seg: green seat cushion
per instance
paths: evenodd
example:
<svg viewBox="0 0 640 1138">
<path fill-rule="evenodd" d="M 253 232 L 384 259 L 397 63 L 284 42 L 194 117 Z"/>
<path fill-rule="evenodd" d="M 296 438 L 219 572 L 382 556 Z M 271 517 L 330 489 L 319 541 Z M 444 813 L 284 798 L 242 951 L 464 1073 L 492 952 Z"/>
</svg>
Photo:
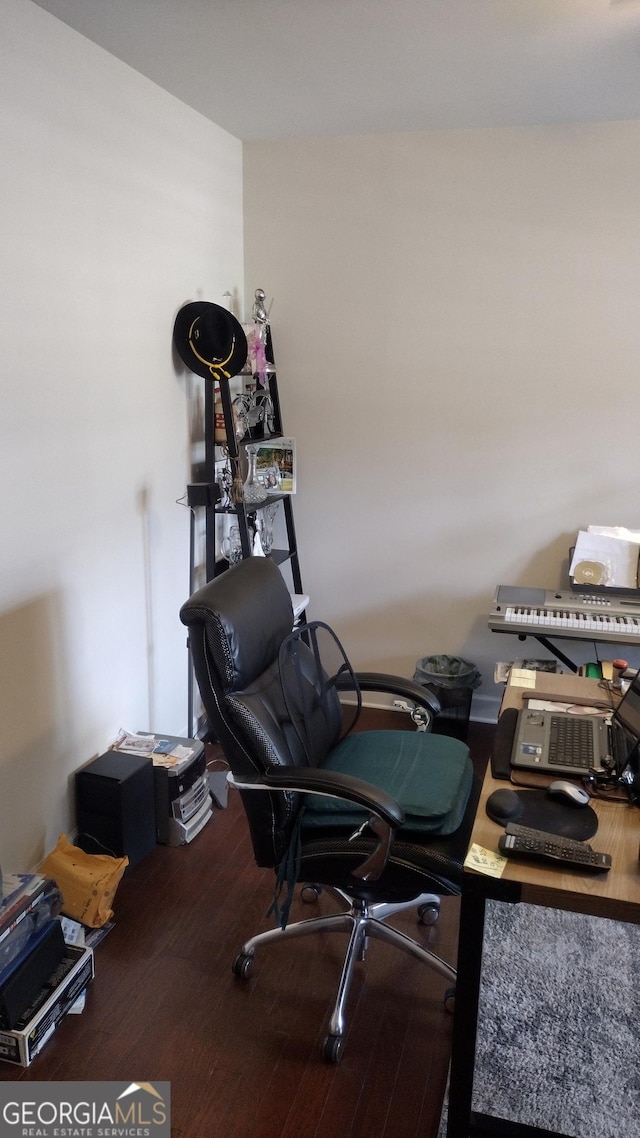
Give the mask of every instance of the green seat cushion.
<svg viewBox="0 0 640 1138">
<path fill-rule="evenodd" d="M 423 732 L 385 731 L 355 732 L 341 741 L 330 753 L 322 765 L 324 769 L 349 774 L 362 779 L 388 792 L 401 804 L 406 814 L 402 829 L 446 835 L 454 832 L 461 823 L 472 784 L 473 770 L 467 746 L 455 738 Z M 326 796 L 308 795 L 302 828 L 360 825 L 370 813 L 352 803 Z"/>
</svg>

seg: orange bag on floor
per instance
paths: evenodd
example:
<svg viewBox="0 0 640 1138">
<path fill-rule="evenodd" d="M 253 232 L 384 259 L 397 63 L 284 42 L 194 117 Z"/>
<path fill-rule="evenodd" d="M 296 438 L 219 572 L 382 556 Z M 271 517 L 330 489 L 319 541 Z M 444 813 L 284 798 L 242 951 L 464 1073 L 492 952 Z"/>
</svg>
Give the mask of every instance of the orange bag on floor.
<svg viewBox="0 0 640 1138">
<path fill-rule="evenodd" d="M 70 843 L 66 835 L 61 834 L 55 847 L 45 858 L 40 872 L 55 881 L 63 896 L 62 913 L 92 928 L 102 927 L 113 915 L 112 904 L 118 885 L 129 862 L 128 856 L 117 858 L 107 855 L 89 854 Z"/>
</svg>

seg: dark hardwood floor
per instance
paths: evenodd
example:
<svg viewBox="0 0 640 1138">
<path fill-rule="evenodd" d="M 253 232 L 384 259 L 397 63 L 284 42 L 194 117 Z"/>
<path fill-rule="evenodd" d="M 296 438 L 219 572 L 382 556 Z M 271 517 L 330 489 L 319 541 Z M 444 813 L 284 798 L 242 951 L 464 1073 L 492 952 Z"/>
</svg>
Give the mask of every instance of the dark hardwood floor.
<svg viewBox="0 0 640 1138">
<path fill-rule="evenodd" d="M 436 1138 L 450 1052 L 452 1018 L 442 1007 L 446 983 L 415 960 L 375 941 L 356 975 L 348 1011 L 348 1035 L 341 1065 L 326 1065 L 319 1054 L 339 976 L 345 938 L 320 936 L 271 947 L 258 954 L 250 981 L 235 980 L 230 966 L 244 938 L 269 924 L 264 915 L 272 898 L 273 874 L 254 865 L 239 797 L 231 792 L 227 810 L 215 809 L 211 822 L 189 847 L 159 847 L 122 879 L 115 900 L 115 927 L 95 949 L 96 976 L 88 991 L 84 1013 L 67 1017 L 28 1070 L 0 1062 L 0 1079 L 170 1081 L 174 1138 Z M 455 964 L 459 902 L 446 897 L 438 924 L 430 929 L 417 925 L 413 914 L 395 918 L 397 926 L 425 941 L 447 960 Z M 468 741 L 477 765 L 484 766 L 494 728 L 471 724 Z M 291 918 L 310 914 L 311 907 L 296 898 Z M 320 898 L 318 910 L 334 906 L 330 899 Z"/>
</svg>

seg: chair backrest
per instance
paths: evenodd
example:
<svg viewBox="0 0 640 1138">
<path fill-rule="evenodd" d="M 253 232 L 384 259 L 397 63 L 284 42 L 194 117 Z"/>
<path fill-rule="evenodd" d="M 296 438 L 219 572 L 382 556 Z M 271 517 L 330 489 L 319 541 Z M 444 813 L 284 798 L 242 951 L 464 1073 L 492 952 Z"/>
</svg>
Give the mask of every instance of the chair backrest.
<svg viewBox="0 0 640 1138">
<path fill-rule="evenodd" d="M 233 774 L 246 778 L 272 765 L 318 765 L 343 734 L 343 714 L 335 685 L 317 683 L 317 661 L 313 661 L 313 647 L 296 637 L 291 641 L 293 613 L 290 595 L 278 567 L 268 558 L 248 558 L 207 583 L 184 604 L 179 615 L 189 630 L 189 641 L 194 671 L 210 727 L 223 748 Z M 258 865 L 278 865 L 288 845 L 300 808 L 300 796 L 294 793 L 242 792 Z M 301 676 L 307 693 L 313 687 L 314 700 L 299 697 Z"/>
</svg>

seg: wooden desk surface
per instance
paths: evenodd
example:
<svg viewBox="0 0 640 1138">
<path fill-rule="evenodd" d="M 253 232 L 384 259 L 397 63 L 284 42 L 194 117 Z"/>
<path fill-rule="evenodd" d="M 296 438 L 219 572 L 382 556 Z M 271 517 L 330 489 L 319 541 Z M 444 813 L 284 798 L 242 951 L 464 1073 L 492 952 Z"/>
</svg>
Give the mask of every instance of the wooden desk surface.
<svg viewBox="0 0 640 1138">
<path fill-rule="evenodd" d="M 593 847 L 612 856 L 612 868 L 607 874 L 569 872 L 539 863 L 510 858 L 499 881 L 517 882 L 521 885 L 520 899 L 525 902 L 562 908 L 640 924 L 640 808 L 623 802 L 611 802 L 593 798 L 591 804 L 598 817 L 598 831 L 590 841 Z M 503 828 L 490 820 L 486 813 L 486 800 L 494 790 L 503 789 L 510 784 L 493 778 L 489 767 L 484 780 L 472 835 L 471 842 L 498 853 L 498 839 L 504 832 Z M 603 698 L 597 681 L 564 674 L 537 673 L 537 689 L 546 693 L 556 692 L 559 700 L 570 700 L 571 696 L 586 695 Z M 502 707 L 520 707 L 524 697 L 533 695 L 533 690 L 507 685 Z"/>
</svg>

